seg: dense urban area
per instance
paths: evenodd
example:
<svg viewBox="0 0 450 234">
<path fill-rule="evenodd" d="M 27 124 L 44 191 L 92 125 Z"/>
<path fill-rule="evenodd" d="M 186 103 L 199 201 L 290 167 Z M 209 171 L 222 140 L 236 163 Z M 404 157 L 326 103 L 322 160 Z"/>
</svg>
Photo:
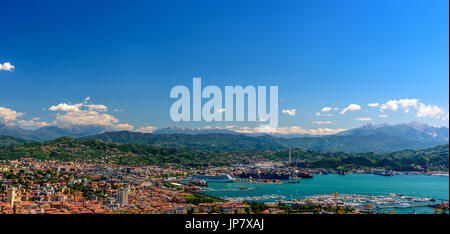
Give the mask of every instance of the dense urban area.
<svg viewBox="0 0 450 234">
<path fill-rule="evenodd" d="M 299 179 L 307 179 L 319 174 L 370 173 L 385 176 L 400 174 L 448 175 L 448 145 L 437 146 L 426 150 L 406 150 L 385 154 L 363 153 L 356 154 L 342 153 L 330 153 L 308 150 L 293 149 L 274 151 L 223 151 L 213 152 L 189 150 L 137 144 L 122 144 L 106 143 L 96 140 L 82 140 L 66 137 L 43 143 L 30 143 L 0 148 L 0 214 L 78 214 L 95 213 L 125 214 L 130 213 L 161 214 L 218 213 L 228 214 L 337 213 L 372 213 L 375 204 L 382 204 L 386 207 L 404 202 L 418 202 L 432 207 L 436 213 L 448 213 L 448 202 L 442 202 L 431 199 L 411 197 L 398 194 L 386 196 L 365 196 L 338 194 L 319 195 L 298 199 L 285 199 L 274 202 L 259 202 L 255 199 L 241 200 L 226 199 L 209 196 L 202 192 L 208 191 L 208 179 L 225 180 L 222 182 L 243 181 L 257 183 L 298 183 Z M 245 190 L 251 188 L 239 188 Z"/>
</svg>

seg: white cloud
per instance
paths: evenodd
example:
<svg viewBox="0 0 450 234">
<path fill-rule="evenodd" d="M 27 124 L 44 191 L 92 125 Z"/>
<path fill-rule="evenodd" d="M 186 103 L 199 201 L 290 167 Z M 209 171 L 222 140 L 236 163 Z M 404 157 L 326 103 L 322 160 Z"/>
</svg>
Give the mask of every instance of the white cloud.
<svg viewBox="0 0 450 234">
<path fill-rule="evenodd" d="M 156 127 L 150 126 L 145 126 L 147 127 L 142 127 L 138 129 L 134 130 L 137 132 L 146 133 L 151 133 L 157 129 Z"/>
<path fill-rule="evenodd" d="M 373 120 L 369 117 L 359 117 L 361 118 L 356 118 L 356 120 L 361 121 L 368 121 Z"/>
<path fill-rule="evenodd" d="M 19 120 L 18 123 L 23 126 L 36 126 L 41 127 L 50 126 L 50 124 L 46 122 L 42 121 L 38 121 L 41 119 L 39 118 L 34 118 L 28 121 L 24 120 Z"/>
<path fill-rule="evenodd" d="M 15 70 L 15 66 L 8 62 L 6 62 L 2 64 L 0 62 L 0 72 L 1 70 L 6 71 L 11 71 L 11 72 Z"/>
<path fill-rule="evenodd" d="M 292 110 L 286 109 L 281 111 L 283 112 L 281 113 L 287 114 L 291 116 L 295 116 L 296 112 L 296 109 L 290 109 Z"/>
<path fill-rule="evenodd" d="M 80 106 L 81 108 L 84 104 L 83 103 L 75 104 L 74 105 L 63 103 L 61 103 L 55 106 L 52 106 L 48 109 L 51 111 L 64 111 L 69 112 L 80 111 Z"/>
<path fill-rule="evenodd" d="M 52 106 L 47 110 L 54 111 L 61 111 L 67 113 L 61 114 L 57 113 L 55 123 L 53 124 L 57 124 L 59 122 L 71 124 L 82 125 L 97 125 L 108 126 L 123 130 L 132 130 L 134 126 L 127 124 L 118 124 L 119 120 L 113 116 L 109 114 L 99 112 L 104 112 L 108 111 L 108 107 L 104 105 L 96 104 L 87 104 L 91 99 L 90 97 L 86 97 L 82 103 L 73 104 L 61 103 L 57 105 Z"/>
<path fill-rule="evenodd" d="M 135 128 L 133 126 L 127 123 L 123 123 L 125 124 L 119 124 L 115 125 L 115 128 L 119 130 L 127 131 L 131 131 Z"/>
<path fill-rule="evenodd" d="M 331 114 L 325 114 L 318 112 L 314 115 L 319 116 L 328 116 L 329 117 L 333 115 Z"/>
<path fill-rule="evenodd" d="M 321 110 L 321 112 L 328 112 L 332 110 L 336 111 L 340 109 L 336 107 L 323 107 Z"/>
<path fill-rule="evenodd" d="M 385 114 L 380 114 L 382 115 L 378 115 L 378 117 L 385 118 L 387 118 L 389 116 Z"/>
<path fill-rule="evenodd" d="M 326 124 L 333 124 L 333 122 L 331 121 L 313 121 L 313 124 L 321 125 Z"/>
<path fill-rule="evenodd" d="M 332 108 L 330 107 L 323 107 L 321 110 L 321 112 L 327 112 L 332 110 Z"/>
<path fill-rule="evenodd" d="M 119 122 L 120 121 L 113 116 L 108 114 L 101 114 L 95 111 L 87 110 L 80 110 L 78 111 L 67 112 L 66 114 L 59 114 L 55 117 L 57 121 L 71 124 L 82 125 L 94 125 L 111 126 Z"/>
<path fill-rule="evenodd" d="M 400 108 L 404 110 L 405 113 L 408 113 L 410 107 L 417 107 L 419 100 L 417 99 L 400 99 L 398 100 L 390 100 L 380 106 L 380 110 L 382 111 L 389 110 L 396 111 Z"/>
<path fill-rule="evenodd" d="M 444 110 L 437 106 L 430 105 L 426 105 L 422 103 L 420 103 L 417 108 L 418 110 L 416 117 L 424 117 L 437 118 L 441 118 L 442 115 L 445 114 Z"/>
<path fill-rule="evenodd" d="M 53 111 L 67 111 L 65 112 L 80 111 L 81 109 L 81 107 L 85 107 L 90 110 L 101 111 L 107 111 L 108 109 L 105 105 L 93 104 L 88 104 L 88 100 L 89 102 L 91 99 L 91 97 L 87 97 L 83 100 L 85 101 L 82 103 L 73 104 L 61 103 L 55 106 L 55 105 L 50 107 L 48 110 Z"/>
<path fill-rule="evenodd" d="M 379 105 L 379 103 L 369 103 L 368 106 L 371 107 L 378 107 Z"/>
<path fill-rule="evenodd" d="M 361 106 L 356 104 L 351 104 L 345 108 L 340 112 L 342 115 L 346 113 L 348 111 L 356 111 L 361 109 Z"/>
<path fill-rule="evenodd" d="M 423 103 L 419 102 L 419 100 L 417 99 L 400 99 L 398 100 L 390 100 L 380 106 L 380 111 L 384 112 L 386 110 L 396 111 L 400 109 L 404 111 L 405 113 L 409 113 L 411 108 L 417 111 L 416 115 L 415 116 L 419 118 L 423 118 L 427 117 L 432 118 L 444 118 L 445 112 L 443 109 L 438 106 L 434 105 L 427 105 Z"/>
<path fill-rule="evenodd" d="M 0 107 L 0 118 L 1 118 L 6 122 L 13 120 L 12 121 L 16 120 L 17 118 L 22 116 L 26 114 L 25 113 L 17 112 L 13 110 L 4 107 Z"/>
</svg>

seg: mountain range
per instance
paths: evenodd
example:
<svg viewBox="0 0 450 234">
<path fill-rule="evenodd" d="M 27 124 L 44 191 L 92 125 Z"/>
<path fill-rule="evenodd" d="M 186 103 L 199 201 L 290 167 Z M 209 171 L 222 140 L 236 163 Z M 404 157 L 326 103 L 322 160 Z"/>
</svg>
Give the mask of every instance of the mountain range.
<svg viewBox="0 0 450 234">
<path fill-rule="evenodd" d="M 48 160 L 71 161 L 78 160 L 93 163 L 109 163 L 127 165 L 155 165 L 164 166 L 170 165 L 192 168 L 203 168 L 213 166 L 227 166 L 239 164 L 246 164 L 265 159 L 273 161 L 287 161 L 289 150 L 269 151 L 200 151 L 178 148 L 161 147 L 144 144 L 127 144 L 107 143 L 96 140 L 86 140 L 67 137 L 62 137 L 52 141 L 27 143 L 18 146 L 0 147 L 0 160 L 16 160 L 29 157 L 42 160 Z M 339 152 L 323 152 L 312 150 L 292 149 L 293 163 L 302 167 L 311 168 L 321 168 L 346 171 L 360 169 L 368 170 L 372 168 L 384 168 L 388 170 L 403 171 L 428 171 L 433 170 L 448 171 L 449 159 L 449 144 L 419 150 L 404 150 L 382 154 L 368 153 L 358 153 L 354 154 Z"/>
<path fill-rule="evenodd" d="M 98 134 L 108 131 L 114 131 L 110 127 L 98 125 L 70 125 L 55 127 L 57 126 L 47 126 L 39 128 L 35 130 L 29 130 L 23 129 L 13 124 L 3 123 L 0 122 L 0 135 L 9 136 L 20 139 L 28 141 L 35 141 L 39 142 L 51 140 L 66 136 L 73 137 L 79 137 Z"/>
<path fill-rule="evenodd" d="M 375 125 L 368 124 L 333 135 L 323 136 L 296 135 L 292 136 L 264 135 L 243 134 L 225 129 L 215 129 L 170 127 L 157 130 L 152 133 L 144 133 L 124 131 L 112 131 L 106 127 L 95 125 L 83 126 L 79 125 L 59 127 L 43 127 L 33 131 L 25 130 L 13 125 L 0 124 L 0 134 L 18 138 L 19 141 L 14 142 L 10 139 L 3 142 L 12 142 L 17 145 L 21 141 L 46 141 L 65 136 L 102 141 L 110 143 L 128 143 L 141 144 L 209 151 L 252 150 L 281 150 L 289 147 L 327 152 L 345 152 L 352 153 L 367 152 L 384 153 L 407 149 L 417 150 L 449 143 L 449 129 L 445 127 L 438 127 L 416 122 L 411 123 L 394 125 L 383 124 Z"/>
</svg>

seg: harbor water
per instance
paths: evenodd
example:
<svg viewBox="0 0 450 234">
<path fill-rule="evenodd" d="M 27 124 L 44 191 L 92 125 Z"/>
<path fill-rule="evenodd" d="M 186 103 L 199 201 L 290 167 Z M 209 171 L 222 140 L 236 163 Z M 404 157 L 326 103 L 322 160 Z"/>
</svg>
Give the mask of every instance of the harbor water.
<svg viewBox="0 0 450 234">
<path fill-rule="evenodd" d="M 393 193 L 425 198 L 432 198 L 438 201 L 442 199 L 448 201 L 449 197 L 449 176 L 404 175 L 383 176 L 368 174 L 346 174 L 345 176 L 334 174 L 327 175 L 316 175 L 311 179 L 301 179 L 299 183 L 282 183 L 278 184 L 256 183 L 245 182 L 225 183 L 209 183 L 209 188 L 220 191 L 204 192 L 210 195 L 218 197 L 229 198 L 243 200 L 254 200 L 264 202 L 276 202 L 282 200 L 303 198 L 307 196 L 326 194 L 331 194 L 335 192 L 342 194 L 379 195 L 388 195 Z M 417 207 L 413 208 L 401 208 L 395 209 L 397 213 L 409 213 L 413 212 L 420 213 L 433 213 L 432 208 L 426 207 Z M 247 190 L 239 190 L 244 187 L 256 187 L 255 189 Z M 379 210 L 389 212 L 390 210 Z"/>
</svg>

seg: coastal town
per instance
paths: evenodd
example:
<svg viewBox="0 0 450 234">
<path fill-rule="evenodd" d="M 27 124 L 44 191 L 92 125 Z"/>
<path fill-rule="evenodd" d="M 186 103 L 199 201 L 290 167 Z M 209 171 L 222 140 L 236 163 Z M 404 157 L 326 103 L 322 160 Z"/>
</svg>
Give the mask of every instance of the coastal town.
<svg viewBox="0 0 450 234">
<path fill-rule="evenodd" d="M 200 203 L 197 201 L 213 201 L 217 199 L 198 197 L 184 189 L 178 187 L 173 183 L 168 183 L 170 176 L 184 176 L 185 172 L 172 169 L 163 169 L 155 167 L 128 167 L 109 165 L 102 165 L 68 162 L 69 163 L 42 162 L 27 158 L 20 161 L 12 161 L 7 165 L 0 166 L 0 214 L 97 214 L 108 213 L 119 214 L 123 213 L 166 214 L 206 213 L 215 211 L 223 213 L 243 213 L 248 206 L 234 202 L 226 202 Z"/>
<path fill-rule="evenodd" d="M 200 213 L 243 214 L 260 213 L 264 214 L 301 213 L 371 213 L 371 204 L 398 204 L 406 206 L 407 202 L 428 202 L 423 204 L 433 206 L 441 212 L 448 210 L 448 202 L 439 203 L 429 198 L 418 198 L 395 195 L 384 197 L 345 196 L 325 195 L 309 197 L 302 199 L 287 199 L 283 196 L 271 195 L 264 195 L 259 197 L 233 198 L 219 198 L 207 195 L 202 192 L 215 190 L 208 188 L 208 181 L 219 182 L 245 181 L 255 183 L 295 183 L 290 180 L 282 180 L 291 178 L 291 172 L 295 172 L 295 178 L 312 178 L 313 174 L 329 173 L 323 170 L 315 170 L 293 171 L 287 168 L 264 165 L 235 168 L 223 167 L 200 171 L 196 169 L 182 169 L 173 167 L 141 166 L 132 166 L 78 162 L 41 161 L 33 158 L 23 158 L 19 160 L 2 161 L 0 165 L 0 214 L 181 214 Z M 271 202 L 261 203 L 257 201 L 265 199 L 278 199 L 278 202 Z M 250 190 L 255 188 L 244 188 L 237 190 Z M 289 174 L 289 178 L 281 176 Z M 229 181 L 220 181 L 224 179 Z"/>
</svg>

